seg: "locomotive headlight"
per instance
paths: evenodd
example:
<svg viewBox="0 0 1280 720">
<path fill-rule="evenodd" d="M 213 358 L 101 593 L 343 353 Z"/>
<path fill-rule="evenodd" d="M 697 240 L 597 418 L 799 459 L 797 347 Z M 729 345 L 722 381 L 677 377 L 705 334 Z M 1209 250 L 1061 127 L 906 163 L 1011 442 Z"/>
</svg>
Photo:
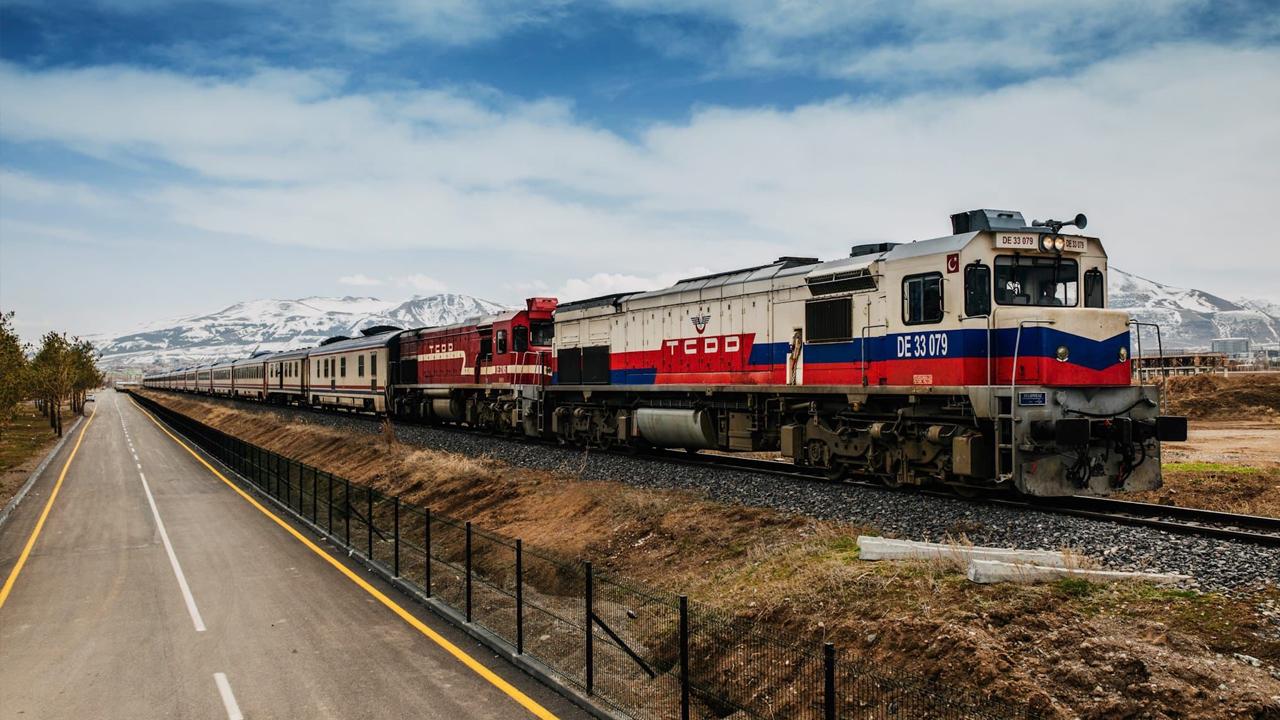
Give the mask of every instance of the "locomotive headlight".
<svg viewBox="0 0 1280 720">
<path fill-rule="evenodd" d="M 1053 241 L 1053 246 L 1056 251 L 1060 252 L 1064 249 L 1065 245 L 1065 239 L 1061 237 L 1056 237 Z"/>
<path fill-rule="evenodd" d="M 1069 358 L 1069 348 L 1064 345 L 1060 345 L 1056 351 L 1055 357 L 1058 362 L 1066 362 Z"/>
<path fill-rule="evenodd" d="M 1041 241 L 1042 249 L 1047 252 L 1053 251 L 1054 247 L 1054 240 L 1051 236 L 1045 235 L 1047 236 L 1043 236 Z"/>
<path fill-rule="evenodd" d="M 1127 348 L 1123 346 L 1119 348 L 1118 355 L 1119 362 L 1123 363 L 1127 361 L 1129 354 Z"/>
</svg>

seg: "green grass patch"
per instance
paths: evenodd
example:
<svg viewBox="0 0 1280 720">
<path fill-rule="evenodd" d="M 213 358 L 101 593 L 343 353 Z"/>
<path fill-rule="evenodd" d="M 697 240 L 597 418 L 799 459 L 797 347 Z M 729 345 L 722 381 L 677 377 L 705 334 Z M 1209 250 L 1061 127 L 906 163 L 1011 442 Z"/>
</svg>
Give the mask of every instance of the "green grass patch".
<svg viewBox="0 0 1280 720">
<path fill-rule="evenodd" d="M 1163 470 L 1167 472 L 1202 473 L 1232 474 L 1239 475 L 1255 475 L 1264 472 L 1261 468 L 1228 463 L 1208 462 L 1175 462 L 1163 464 Z"/>
<path fill-rule="evenodd" d="M 1073 598 L 1085 598 L 1092 594 L 1099 586 L 1081 578 L 1067 577 L 1057 580 L 1055 584 L 1059 592 L 1064 595 Z"/>
</svg>

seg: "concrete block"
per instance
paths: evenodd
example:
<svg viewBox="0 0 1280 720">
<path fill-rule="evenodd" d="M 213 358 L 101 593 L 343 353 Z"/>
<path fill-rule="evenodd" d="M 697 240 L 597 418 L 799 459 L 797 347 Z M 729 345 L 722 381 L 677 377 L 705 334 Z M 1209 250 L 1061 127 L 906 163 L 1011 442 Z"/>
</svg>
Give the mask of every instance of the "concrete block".
<svg viewBox="0 0 1280 720">
<path fill-rule="evenodd" d="M 1130 580 L 1137 580 L 1165 584 L 1176 584 L 1191 580 L 1190 576 L 1183 575 L 1102 570 L 1093 570 L 1012 563 L 988 560 L 976 559 L 970 562 L 967 575 L 970 580 L 977 583 L 986 584 L 1002 582 L 1013 582 L 1026 583 L 1045 582 L 1066 578 L 1077 578 L 1093 582 L 1108 582 Z"/>
<path fill-rule="evenodd" d="M 890 539 L 872 536 L 859 536 L 858 541 L 861 560 L 901 560 L 916 559 L 949 560 L 963 566 L 976 559 L 1032 564 L 1050 567 L 1069 567 L 1071 563 L 1065 553 L 1052 551 L 1038 551 L 922 542 Z"/>
</svg>

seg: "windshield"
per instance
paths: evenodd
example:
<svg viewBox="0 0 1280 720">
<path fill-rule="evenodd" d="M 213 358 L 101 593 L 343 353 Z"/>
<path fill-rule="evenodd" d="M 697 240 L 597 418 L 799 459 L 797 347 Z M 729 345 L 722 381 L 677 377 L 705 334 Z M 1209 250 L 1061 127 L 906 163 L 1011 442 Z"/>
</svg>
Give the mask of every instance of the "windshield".
<svg viewBox="0 0 1280 720">
<path fill-rule="evenodd" d="M 535 321 L 530 323 L 531 333 L 531 345 L 541 347 L 551 346 L 554 338 L 554 326 L 553 322 L 547 321 Z"/>
<path fill-rule="evenodd" d="M 1014 256 L 1006 255 L 995 258 L 995 298 L 998 303 L 1007 305 L 1062 306 L 1074 307 L 1077 303 L 1077 289 L 1078 267 L 1075 259 L 1063 258 Z"/>
</svg>

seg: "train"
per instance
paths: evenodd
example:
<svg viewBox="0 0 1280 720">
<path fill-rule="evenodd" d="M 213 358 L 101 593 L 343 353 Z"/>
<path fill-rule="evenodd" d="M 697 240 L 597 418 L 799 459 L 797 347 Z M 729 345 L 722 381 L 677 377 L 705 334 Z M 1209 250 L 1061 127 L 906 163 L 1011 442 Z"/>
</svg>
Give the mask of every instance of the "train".
<svg viewBox="0 0 1280 720">
<path fill-rule="evenodd" d="M 684 279 L 669 287 L 561 303 L 554 298 L 530 297 L 524 307 L 441 327 L 364 329 L 359 337 L 336 337 L 312 347 L 148 375 L 144 387 L 380 414 L 406 421 L 446 424 L 598 448 L 777 453 L 788 461 L 828 480 L 870 478 L 892 487 L 943 487 L 963 495 L 993 491 L 1035 496 L 1105 495 L 1152 490 L 1161 486 L 1160 443 L 1186 440 L 1187 418 L 1162 413 L 1160 387 L 1133 379 L 1130 340 L 1143 324 L 1107 304 L 1107 254 L 1099 238 L 1083 234 L 1087 218 L 1027 222 L 1020 212 L 983 209 L 953 214 L 951 234 L 927 240 L 862 244 L 836 260 L 787 256 L 766 264 Z"/>
</svg>

